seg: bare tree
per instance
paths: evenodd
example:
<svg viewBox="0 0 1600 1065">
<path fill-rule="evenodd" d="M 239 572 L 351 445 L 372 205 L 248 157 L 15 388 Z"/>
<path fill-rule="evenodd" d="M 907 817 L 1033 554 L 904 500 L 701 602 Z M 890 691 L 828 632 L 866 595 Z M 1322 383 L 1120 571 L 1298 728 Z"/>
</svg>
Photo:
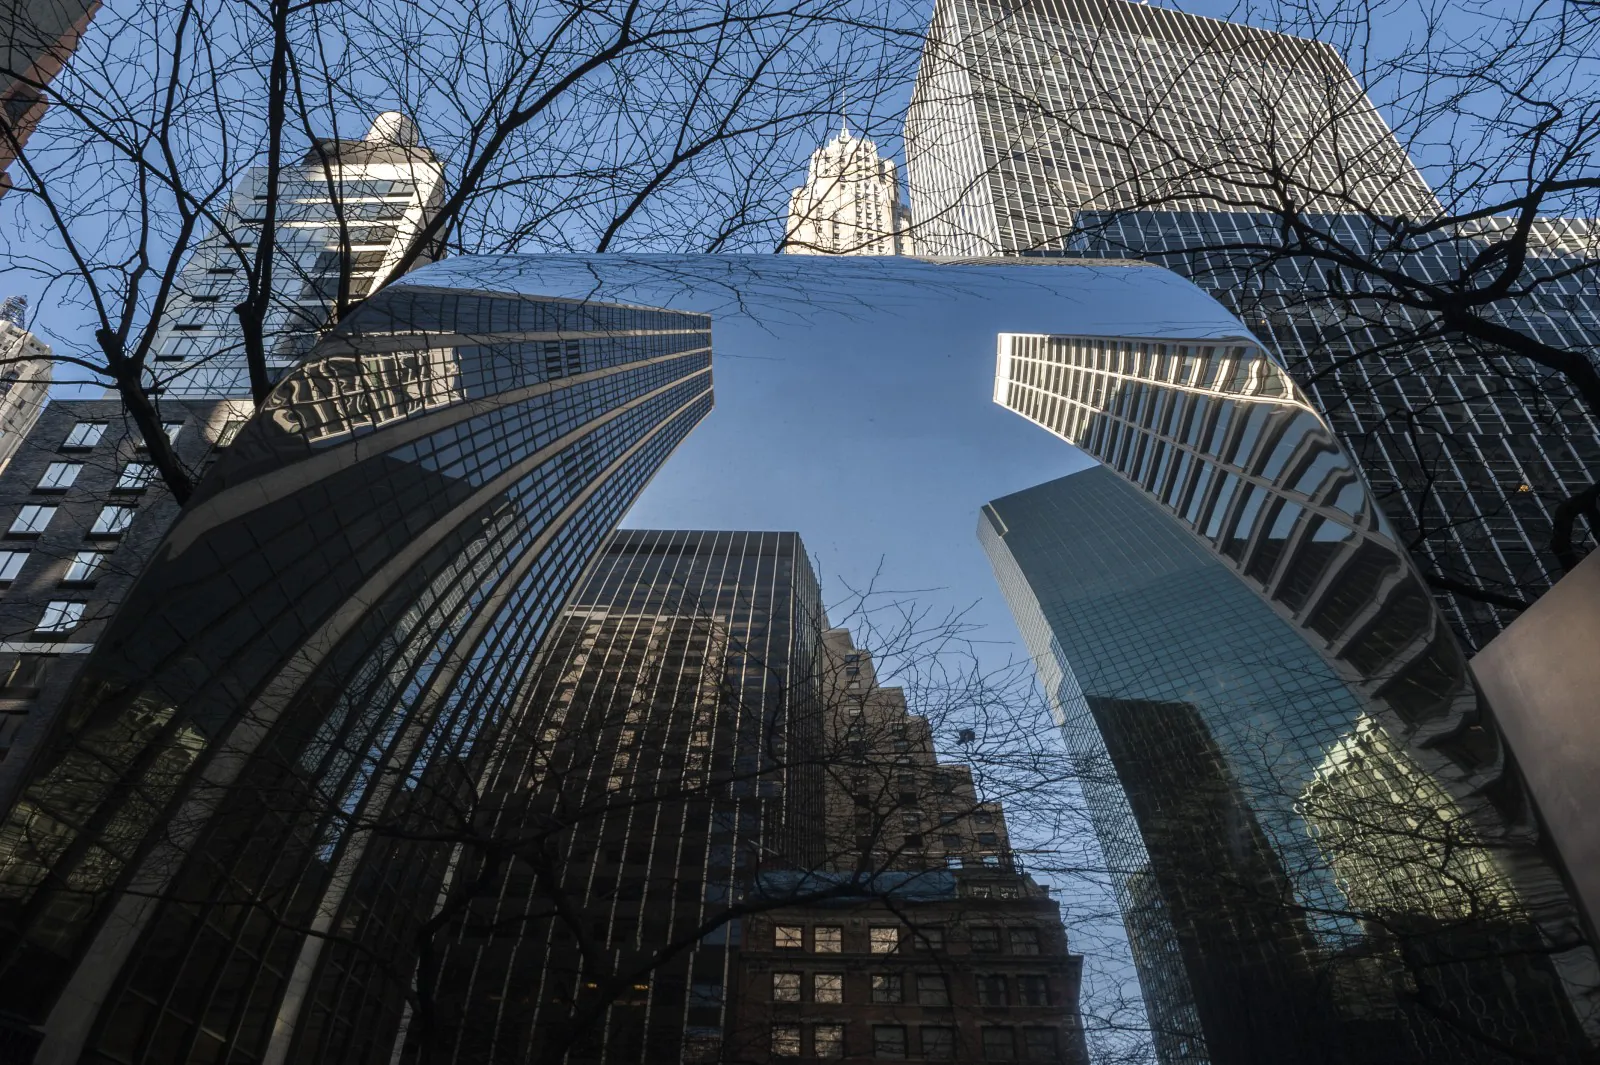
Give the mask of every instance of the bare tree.
<svg viewBox="0 0 1600 1065">
<path fill-rule="evenodd" d="M 781 234 L 782 190 L 842 91 L 865 108 L 901 82 L 916 53 L 915 26 L 893 0 L 693 0 L 649 7 L 630 2 L 557 4 L 531 8 L 478 2 L 350 4 L 320 0 L 237 5 L 193 0 L 146 0 L 101 12 L 51 86 L 28 71 L 7 71 L 52 102 L 27 144 L 5 126 L 16 188 L 6 199 L 5 262 L 46 293 L 41 321 L 63 364 L 115 390 L 149 446 L 152 461 L 179 502 L 187 498 L 195 473 L 174 454 L 159 432 L 161 395 L 175 371 L 154 357 L 175 313 L 207 302 L 214 330 L 183 367 L 226 356 L 247 364 L 249 390 L 259 403 L 272 383 L 274 356 L 305 348 L 287 334 L 315 334 L 383 284 L 441 254 L 507 251 L 769 249 Z M 381 109 L 397 111 L 418 135 L 389 145 L 414 172 L 415 210 L 375 239 L 370 197 L 349 186 L 348 169 L 372 153 L 351 137 Z M 184 271 L 198 255 L 214 267 L 201 292 Z"/>
</svg>

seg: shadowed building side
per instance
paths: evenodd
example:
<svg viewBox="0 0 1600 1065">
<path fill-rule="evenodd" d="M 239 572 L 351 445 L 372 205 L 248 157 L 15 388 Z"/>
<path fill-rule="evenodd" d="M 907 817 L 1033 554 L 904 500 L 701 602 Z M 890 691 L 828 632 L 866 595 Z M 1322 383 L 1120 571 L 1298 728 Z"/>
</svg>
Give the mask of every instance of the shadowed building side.
<svg viewBox="0 0 1600 1065">
<path fill-rule="evenodd" d="M 37 1041 L 37 1061 L 171 1062 L 230 1054 L 270 1062 L 387 1060 L 414 965 L 411 952 L 449 853 L 404 837 L 409 818 L 453 804 L 475 781 L 538 641 L 628 505 L 711 405 L 710 322 L 704 315 L 425 286 L 392 286 L 363 306 L 286 378 L 210 470 L 101 636 L 0 831 L 0 976 L 14 1041 Z M 331 967 L 347 966 L 350 952 L 363 957 L 359 1009 L 340 1004 L 342 1023 L 305 1008 Z"/>
</svg>

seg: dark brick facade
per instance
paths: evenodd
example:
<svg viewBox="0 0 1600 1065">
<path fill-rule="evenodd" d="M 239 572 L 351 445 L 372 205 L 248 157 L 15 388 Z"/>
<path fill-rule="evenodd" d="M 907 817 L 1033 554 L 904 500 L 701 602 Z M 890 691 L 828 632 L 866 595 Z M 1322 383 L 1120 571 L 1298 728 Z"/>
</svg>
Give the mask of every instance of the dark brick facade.
<svg viewBox="0 0 1600 1065">
<path fill-rule="evenodd" d="M 45 408 L 0 477 L 0 552 L 26 552 L 10 580 L 0 583 L 0 797 L 9 803 L 13 783 L 35 748 L 49 732 L 66 691 L 102 629 L 124 598 L 180 509 L 154 472 L 145 487 L 118 487 L 130 466 L 147 462 L 147 453 L 119 400 L 57 400 Z M 207 464 L 221 440 L 248 416 L 248 401 L 215 400 L 162 403 L 163 423 L 177 427 L 174 445 L 180 460 L 196 473 Z M 51 603 L 83 604 L 81 617 L 52 631 L 40 631 Z M 12 531 L 25 507 L 56 507 L 39 533 Z M 119 532 L 94 531 L 106 506 L 130 507 L 129 524 Z M 97 552 L 98 567 L 85 580 L 72 580 L 74 558 L 87 551 Z M 68 446 L 76 426 L 105 426 L 89 446 Z M 66 487 L 50 487 L 52 469 L 77 467 Z M 0 554 L 0 574 L 11 574 L 19 559 Z"/>
</svg>

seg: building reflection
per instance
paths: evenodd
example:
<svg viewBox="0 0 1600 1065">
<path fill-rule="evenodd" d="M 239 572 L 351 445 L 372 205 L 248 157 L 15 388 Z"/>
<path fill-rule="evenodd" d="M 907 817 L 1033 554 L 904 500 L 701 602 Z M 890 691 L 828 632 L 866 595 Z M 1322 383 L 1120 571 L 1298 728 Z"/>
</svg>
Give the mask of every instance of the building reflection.
<svg viewBox="0 0 1600 1065">
<path fill-rule="evenodd" d="M 989 503 L 979 531 L 996 569 L 1074 749 L 1083 760 L 1108 759 L 1119 786 L 1086 786 L 1109 857 L 1129 850 L 1122 838 L 1137 833 L 1148 855 L 1149 875 L 1129 875 L 1120 893 L 1155 1026 L 1181 1032 L 1197 1014 L 1203 1040 L 1157 1039 L 1164 1061 L 1503 1061 L 1523 1052 L 1548 1061 L 1587 1060 L 1585 1022 L 1593 1019 L 1594 963 L 1566 894 L 1529 831 L 1527 803 L 1479 706 L 1459 648 L 1351 460 L 1284 371 L 1250 340 L 1188 341 L 1001 333 L 994 399 L 1091 454 L 1106 465 Z"/>
<path fill-rule="evenodd" d="M 387 1061 L 408 989 L 411 944 L 446 868 L 449 848 L 410 836 L 404 827 L 443 818 L 474 786 L 534 651 L 588 564 L 651 476 L 712 406 L 709 316 L 445 284 L 394 286 L 368 301 L 287 376 L 205 476 L 93 650 L 0 832 L 0 975 L 17 1059 L 158 1062 L 213 1060 Z"/>
</svg>

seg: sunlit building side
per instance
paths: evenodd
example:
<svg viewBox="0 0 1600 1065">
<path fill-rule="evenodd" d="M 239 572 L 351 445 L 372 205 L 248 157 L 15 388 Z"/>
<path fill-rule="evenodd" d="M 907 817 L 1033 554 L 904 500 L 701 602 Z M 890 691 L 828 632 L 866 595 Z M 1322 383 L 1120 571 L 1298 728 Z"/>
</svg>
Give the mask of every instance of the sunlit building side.
<svg viewBox="0 0 1600 1065">
<path fill-rule="evenodd" d="M 845 124 L 834 139 L 813 152 L 804 185 L 791 192 L 785 241 L 781 250 L 788 254 L 897 255 L 911 254 L 910 215 L 902 200 L 899 179 L 894 160 L 882 158 L 874 141 L 853 134 Z"/>
<path fill-rule="evenodd" d="M 456 804 L 478 778 L 537 644 L 632 500 L 712 404 L 710 321 L 705 315 L 505 293 L 457 279 L 459 287 L 394 286 L 368 301 L 284 379 L 209 471 L 98 639 L 0 830 L 0 974 L 9 1043 L 46 1061 L 168 1062 L 230 1057 L 277 1062 L 388 1060 L 414 964 L 415 934 L 448 866 L 449 848 L 410 840 L 398 827 Z"/>
<path fill-rule="evenodd" d="M 1593 956 L 1562 883 L 1539 849 L 1524 793 L 1479 705 L 1458 646 L 1352 461 L 1285 372 L 1250 340 L 1187 341 L 1001 334 L 994 399 L 1107 464 L 988 504 L 979 530 L 1081 767 L 1108 860 L 1128 881 L 1121 894 L 1164 1060 L 1234 1062 L 1267 1053 L 1320 1061 L 1503 1061 L 1502 1044 L 1550 1061 L 1588 1060 L 1595 988 Z M 1139 887 L 1138 834 L 1151 872 Z M 1277 1008 L 1240 1012 L 1239 997 Z M 1202 885 L 1221 882 L 1232 888 L 1208 899 Z"/>
</svg>

